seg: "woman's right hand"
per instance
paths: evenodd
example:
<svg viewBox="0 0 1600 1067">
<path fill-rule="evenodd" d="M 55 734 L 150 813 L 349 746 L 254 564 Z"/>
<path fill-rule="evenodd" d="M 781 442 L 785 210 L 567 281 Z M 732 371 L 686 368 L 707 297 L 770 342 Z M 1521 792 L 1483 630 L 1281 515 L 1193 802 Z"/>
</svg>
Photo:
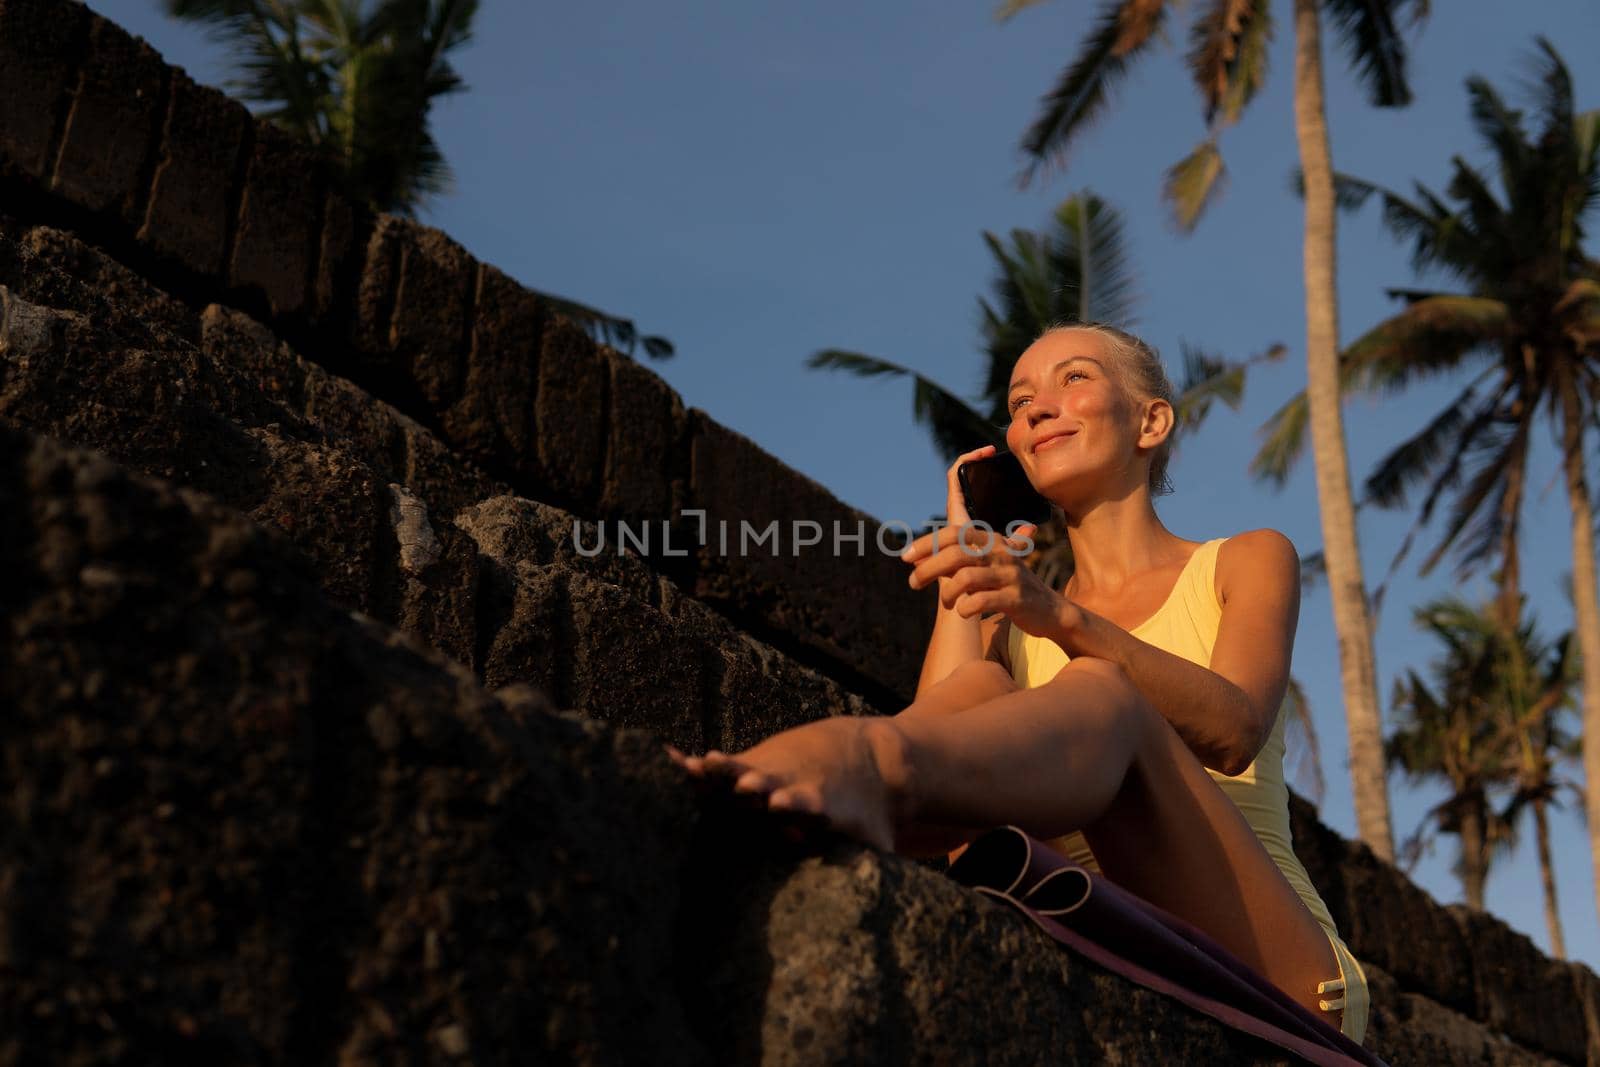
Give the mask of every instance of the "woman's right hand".
<svg viewBox="0 0 1600 1067">
<path fill-rule="evenodd" d="M 913 540 L 900 554 L 901 559 L 913 565 L 956 543 L 963 527 L 972 521 L 960 485 L 958 470 L 963 463 L 983 459 L 996 453 L 995 445 L 985 445 L 958 456 L 947 472 L 947 500 L 946 515 L 947 525 Z M 994 550 L 1008 550 L 1014 555 L 1025 546 L 1014 537 L 1028 538 L 1036 527 L 1030 524 L 1018 529 L 1012 538 L 1007 538 L 1004 530 L 987 533 L 978 527 L 968 530 L 964 541 L 968 556 L 980 556 Z"/>
</svg>

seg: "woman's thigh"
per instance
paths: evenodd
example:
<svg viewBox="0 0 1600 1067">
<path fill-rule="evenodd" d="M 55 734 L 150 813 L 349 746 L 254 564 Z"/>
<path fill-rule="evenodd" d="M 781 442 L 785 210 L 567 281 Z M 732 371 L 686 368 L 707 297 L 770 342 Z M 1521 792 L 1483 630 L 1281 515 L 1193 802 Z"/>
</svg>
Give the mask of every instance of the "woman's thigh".
<svg viewBox="0 0 1600 1067">
<path fill-rule="evenodd" d="M 1139 718 L 1137 754 L 1118 794 L 1102 817 L 1082 831 L 1107 877 L 1146 900 L 1196 925 L 1318 1015 L 1316 984 L 1339 975 L 1338 963 L 1326 934 L 1277 867 L 1235 804 L 1227 797 L 1169 723 L 1130 684 L 1125 714 Z M 1069 671 L 1048 684 L 1072 684 Z"/>
</svg>

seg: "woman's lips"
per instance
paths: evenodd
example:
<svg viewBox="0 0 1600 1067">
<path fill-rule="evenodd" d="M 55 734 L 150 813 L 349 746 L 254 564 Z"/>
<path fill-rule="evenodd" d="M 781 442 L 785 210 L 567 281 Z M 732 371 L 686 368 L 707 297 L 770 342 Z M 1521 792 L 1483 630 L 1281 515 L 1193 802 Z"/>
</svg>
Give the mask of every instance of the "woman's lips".
<svg viewBox="0 0 1600 1067">
<path fill-rule="evenodd" d="M 1062 433 L 1050 436 L 1037 443 L 1033 447 L 1033 451 L 1038 452 L 1068 438 L 1072 434 L 1069 432 L 1062 432 Z"/>
</svg>

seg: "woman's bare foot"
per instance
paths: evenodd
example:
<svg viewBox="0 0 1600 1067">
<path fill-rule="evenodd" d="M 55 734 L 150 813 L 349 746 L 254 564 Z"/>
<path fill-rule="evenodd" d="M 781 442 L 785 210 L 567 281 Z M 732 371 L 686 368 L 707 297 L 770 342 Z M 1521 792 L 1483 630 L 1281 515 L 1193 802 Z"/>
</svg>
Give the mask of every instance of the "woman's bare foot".
<svg viewBox="0 0 1600 1067">
<path fill-rule="evenodd" d="M 887 718 L 837 716 L 785 731 L 743 752 L 732 755 L 713 750 L 700 757 L 688 756 L 668 746 L 672 758 L 696 777 L 731 779 L 734 792 L 765 797 L 768 809 L 818 815 L 838 830 L 887 851 L 894 850 L 894 827 L 908 808 L 910 780 L 905 738 Z"/>
</svg>

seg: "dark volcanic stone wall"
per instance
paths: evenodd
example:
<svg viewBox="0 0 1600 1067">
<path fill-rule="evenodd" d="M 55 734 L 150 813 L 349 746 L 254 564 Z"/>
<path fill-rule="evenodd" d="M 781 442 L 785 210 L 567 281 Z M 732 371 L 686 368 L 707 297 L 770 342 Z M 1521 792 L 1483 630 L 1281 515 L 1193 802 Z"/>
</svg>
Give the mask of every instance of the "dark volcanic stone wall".
<svg viewBox="0 0 1600 1067">
<path fill-rule="evenodd" d="M 539 298 L 433 229 L 365 212 L 339 194 L 320 160 L 71 0 L 0 0 L 0 597 L 0 767 L 0 1064 L 132 1063 L 1281 1062 L 1271 1051 L 1056 949 L 1026 923 L 920 866 L 840 841 L 801 854 L 748 815 L 698 798 L 660 753 L 659 744 L 734 747 L 819 715 L 895 711 L 913 690 L 934 604 L 869 544 L 875 522 L 691 407 L 645 367 L 592 341 Z M 1394 1064 L 1600 1064 L 1600 981 L 1586 968 L 1549 959 L 1495 918 L 1437 904 L 1393 868 L 1331 832 L 1296 800 L 1295 845 L 1374 986 L 1370 1044 Z M 697 508 L 715 525 L 804 518 L 868 531 L 867 556 L 578 553 L 611 519 L 670 525 L 674 545 L 693 545 Z"/>
</svg>

